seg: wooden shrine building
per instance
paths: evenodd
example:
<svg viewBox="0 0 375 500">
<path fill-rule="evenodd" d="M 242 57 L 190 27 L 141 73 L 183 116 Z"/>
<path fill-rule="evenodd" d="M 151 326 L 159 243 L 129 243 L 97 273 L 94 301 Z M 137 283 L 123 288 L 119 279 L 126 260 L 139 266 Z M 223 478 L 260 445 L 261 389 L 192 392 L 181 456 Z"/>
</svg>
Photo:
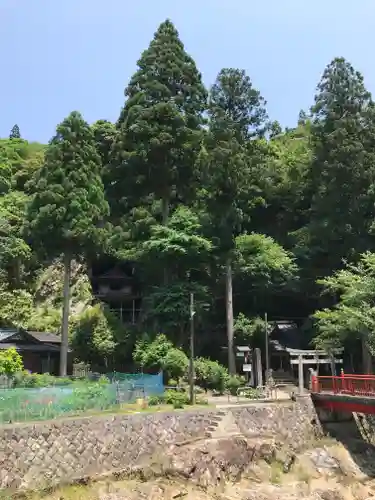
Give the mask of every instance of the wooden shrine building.
<svg viewBox="0 0 375 500">
<path fill-rule="evenodd" d="M 89 274 L 94 296 L 108 305 L 111 310 L 118 316 L 123 323 L 135 324 L 137 322 L 141 308 L 141 303 L 140 282 L 134 264 L 128 261 L 120 261 L 111 257 L 103 257 L 92 263 Z"/>
</svg>

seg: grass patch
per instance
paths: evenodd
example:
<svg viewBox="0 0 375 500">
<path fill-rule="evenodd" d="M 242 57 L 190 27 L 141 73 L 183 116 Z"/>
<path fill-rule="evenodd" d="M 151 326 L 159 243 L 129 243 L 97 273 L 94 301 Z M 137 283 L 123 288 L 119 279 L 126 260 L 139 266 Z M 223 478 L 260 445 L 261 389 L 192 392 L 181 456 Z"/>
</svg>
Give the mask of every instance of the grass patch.
<svg viewBox="0 0 375 500">
<path fill-rule="evenodd" d="M 196 409 L 200 409 L 215 408 L 215 406 L 206 404 L 202 405 L 198 404 L 193 406 L 190 405 L 179 409 L 174 408 L 173 405 L 161 404 L 156 406 L 152 406 L 144 408 L 135 403 L 127 403 L 129 404 L 118 405 L 102 410 L 93 409 L 84 411 L 73 412 L 57 416 L 53 416 L 50 418 L 42 418 L 40 421 L 65 420 L 95 416 L 116 415 L 129 415 L 141 413 L 149 414 L 176 411 L 190 411 Z M 33 421 L 23 420 L 22 423 L 35 422 L 39 421 L 35 419 Z M 9 424 L 9 422 L 0 422 L 0 426 L 5 424 Z M 22 422 L 14 422 L 18 424 Z M 1 495 L 0 500 L 2 500 Z"/>
<path fill-rule="evenodd" d="M 269 479 L 270 483 L 275 484 L 281 484 L 282 480 L 283 472 L 283 465 L 279 462 L 276 461 L 271 463 L 270 468 L 270 477 Z"/>
</svg>

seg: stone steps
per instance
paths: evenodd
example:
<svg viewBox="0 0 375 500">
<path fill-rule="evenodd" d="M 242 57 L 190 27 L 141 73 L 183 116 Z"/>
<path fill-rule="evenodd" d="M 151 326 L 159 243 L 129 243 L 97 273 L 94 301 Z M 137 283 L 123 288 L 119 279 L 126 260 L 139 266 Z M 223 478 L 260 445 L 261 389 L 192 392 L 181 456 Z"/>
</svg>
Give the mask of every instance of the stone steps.
<svg viewBox="0 0 375 500">
<path fill-rule="evenodd" d="M 223 410 L 218 412 L 218 418 L 213 419 L 210 426 L 207 429 L 205 433 L 205 437 L 209 439 L 213 439 L 225 437 L 229 437 L 235 435 L 241 435 L 241 432 L 237 424 L 234 419 L 232 412 Z"/>
</svg>

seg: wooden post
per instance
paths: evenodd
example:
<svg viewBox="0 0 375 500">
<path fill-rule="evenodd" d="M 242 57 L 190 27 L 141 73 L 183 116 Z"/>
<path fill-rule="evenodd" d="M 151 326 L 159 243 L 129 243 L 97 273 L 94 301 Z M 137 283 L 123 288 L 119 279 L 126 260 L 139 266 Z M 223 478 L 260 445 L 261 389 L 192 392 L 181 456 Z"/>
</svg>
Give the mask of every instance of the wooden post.
<svg viewBox="0 0 375 500">
<path fill-rule="evenodd" d="M 334 377 L 336 376 L 336 372 L 335 359 L 334 355 L 331 352 L 330 356 L 331 372 L 332 376 Z"/>
<path fill-rule="evenodd" d="M 344 391 L 348 388 L 346 388 L 344 371 L 345 370 L 341 369 L 340 376 L 340 390 L 342 391 Z"/>
<path fill-rule="evenodd" d="M 256 367 L 256 382 L 257 386 L 262 386 L 263 384 L 262 368 L 261 355 L 261 350 L 258 348 L 255 349 Z"/>
<path fill-rule="evenodd" d="M 268 382 L 270 365 L 269 354 L 269 344 L 268 325 L 268 320 L 267 313 L 265 313 L 265 359 L 265 364 L 266 368 L 265 373 L 265 380 L 266 384 Z"/>
<path fill-rule="evenodd" d="M 304 392 L 304 382 L 303 363 L 303 358 L 302 354 L 299 354 L 298 359 L 299 360 L 298 369 L 299 389 L 299 395 L 302 396 L 303 396 Z"/>
<path fill-rule="evenodd" d="M 251 356 L 251 364 L 250 381 L 250 386 L 253 387 L 254 387 L 254 367 L 255 365 L 254 360 L 254 356 Z"/>
</svg>

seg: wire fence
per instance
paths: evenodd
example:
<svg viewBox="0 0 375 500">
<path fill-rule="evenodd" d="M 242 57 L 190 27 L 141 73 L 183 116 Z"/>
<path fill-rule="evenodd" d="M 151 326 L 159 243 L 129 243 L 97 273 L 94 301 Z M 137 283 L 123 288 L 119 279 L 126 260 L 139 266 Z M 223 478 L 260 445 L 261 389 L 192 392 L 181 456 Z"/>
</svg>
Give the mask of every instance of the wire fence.
<svg viewBox="0 0 375 500">
<path fill-rule="evenodd" d="M 101 412 L 105 410 L 118 409 L 122 404 L 133 402 L 137 399 L 162 394 L 164 390 L 162 374 L 155 375 L 131 374 L 116 374 L 107 374 L 109 383 L 102 379 L 96 380 L 74 381 L 70 384 L 62 386 L 52 386 L 37 388 L 17 388 L 0 389 L 0 424 L 15 422 L 52 419 L 64 416 L 77 414 L 87 411 Z"/>
</svg>

